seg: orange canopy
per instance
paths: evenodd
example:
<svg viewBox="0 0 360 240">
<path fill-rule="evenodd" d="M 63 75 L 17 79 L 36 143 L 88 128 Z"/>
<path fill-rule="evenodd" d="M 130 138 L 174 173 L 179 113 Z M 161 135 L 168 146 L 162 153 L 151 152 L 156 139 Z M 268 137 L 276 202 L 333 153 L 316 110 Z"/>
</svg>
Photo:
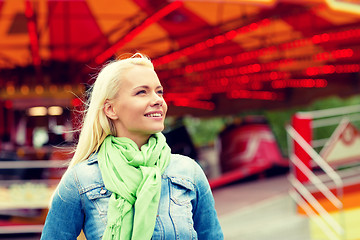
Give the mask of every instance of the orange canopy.
<svg viewBox="0 0 360 240">
<path fill-rule="evenodd" d="M 360 48 L 360 18 L 357 1 L 313 0 L 306 1 L 266 0 L 190 1 L 142 0 L 1 0 L 0 8 L 0 86 L 14 85 L 16 89 L 25 84 L 33 88 L 37 85 L 66 84 L 82 84 L 91 81 L 89 74 L 103 64 L 126 53 L 142 52 L 151 58 L 166 90 L 166 99 L 172 107 L 170 113 L 182 114 L 191 112 L 189 108 L 200 109 L 191 113 L 198 114 L 224 114 L 238 112 L 244 109 L 286 107 L 295 104 L 304 104 L 316 98 L 333 94 L 348 96 L 359 92 Z M 10 96 L 2 86 L 1 98 L 5 99 Z"/>
</svg>

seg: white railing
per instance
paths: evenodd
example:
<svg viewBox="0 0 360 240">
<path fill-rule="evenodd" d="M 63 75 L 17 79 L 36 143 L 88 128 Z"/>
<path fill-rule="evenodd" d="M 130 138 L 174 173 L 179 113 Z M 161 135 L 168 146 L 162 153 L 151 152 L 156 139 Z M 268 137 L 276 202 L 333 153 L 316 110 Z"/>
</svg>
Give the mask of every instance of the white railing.
<svg viewBox="0 0 360 240">
<path fill-rule="evenodd" d="M 323 147 L 329 139 L 316 139 L 311 141 L 311 146 L 290 124 L 286 129 L 288 136 L 288 140 L 289 158 L 292 163 L 292 172 L 289 176 L 289 180 L 293 188 L 289 191 L 290 195 L 296 202 L 312 219 L 316 223 L 317 223 L 327 237 L 332 240 L 342 240 L 346 239 L 346 233 L 344 225 L 343 200 L 344 183 L 341 175 L 330 166 L 319 154 L 314 148 Z M 355 105 L 351 106 L 308 112 L 299 112 L 299 116 L 311 116 L 313 128 L 332 126 L 337 125 L 346 116 L 351 122 L 360 121 L 360 105 Z M 292 145 L 296 143 L 309 155 L 312 160 L 311 164 L 320 168 L 328 179 L 334 183 L 336 191 L 336 195 L 331 191 L 329 186 L 323 178 L 318 176 L 295 155 Z M 339 219 L 336 219 L 330 214 L 326 210 L 313 195 L 309 188 L 310 184 L 324 195 L 327 200 L 333 205 L 339 214 Z M 307 178 L 310 183 L 302 183 L 293 175 L 295 167 L 303 173 Z"/>
<path fill-rule="evenodd" d="M 37 224 L 39 225 L 26 225 L 8 226 L 0 226 L 0 234 L 9 234 L 32 233 L 41 233 L 43 228 L 43 225 L 41 224 Z"/>
<path fill-rule="evenodd" d="M 341 178 L 323 158 L 304 140 L 300 134 L 295 131 L 291 126 L 287 126 L 286 129 L 288 134 L 294 142 L 298 143 L 304 150 L 318 165 L 333 182 L 335 182 L 337 195 L 336 197 L 327 186 L 294 154 L 292 150 L 290 151 L 289 158 L 293 165 L 297 167 L 308 179 L 334 206 L 339 212 L 343 212 L 343 205 L 342 201 L 343 193 L 343 183 Z M 290 194 L 301 208 L 313 219 L 317 219 L 315 222 L 317 223 L 328 237 L 333 240 L 345 239 L 345 231 L 342 223 L 340 224 L 332 217 L 306 187 L 306 186 L 295 178 L 294 175 L 290 175 L 289 180 L 295 190 L 291 190 Z M 320 218 L 313 218 L 316 216 L 320 216 Z M 316 212 L 312 210 L 313 208 Z"/>
<path fill-rule="evenodd" d="M 50 168 L 66 168 L 68 165 L 68 161 L 60 160 L 27 160 L 25 161 L 0 161 L 0 169 L 32 169 L 37 168 L 35 169 L 45 168 L 43 169 Z"/>
</svg>

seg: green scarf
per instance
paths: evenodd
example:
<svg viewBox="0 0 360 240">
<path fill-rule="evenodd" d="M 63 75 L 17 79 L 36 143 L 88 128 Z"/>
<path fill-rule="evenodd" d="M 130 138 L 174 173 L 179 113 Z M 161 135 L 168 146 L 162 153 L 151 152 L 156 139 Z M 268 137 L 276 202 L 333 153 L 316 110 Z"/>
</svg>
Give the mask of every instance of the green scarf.
<svg viewBox="0 0 360 240">
<path fill-rule="evenodd" d="M 110 135 L 106 137 L 99 150 L 98 157 L 98 162 L 104 182 L 106 188 L 112 192 L 108 207 L 107 224 L 103 239 L 106 240 L 112 239 L 131 240 L 144 240 L 151 239 L 154 230 L 161 190 L 161 175 L 165 170 L 170 160 L 170 149 L 163 134 L 158 133 L 151 136 L 146 144 L 139 149 L 135 142 L 127 138 L 119 137 L 115 137 Z"/>
</svg>

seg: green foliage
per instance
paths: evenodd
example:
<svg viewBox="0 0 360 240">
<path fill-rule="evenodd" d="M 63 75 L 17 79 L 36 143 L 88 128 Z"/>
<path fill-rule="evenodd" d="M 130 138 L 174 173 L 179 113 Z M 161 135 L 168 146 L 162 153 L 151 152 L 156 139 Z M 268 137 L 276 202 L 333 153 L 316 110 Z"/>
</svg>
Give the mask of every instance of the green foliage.
<svg viewBox="0 0 360 240">
<path fill-rule="evenodd" d="M 205 119 L 189 117 L 185 117 L 184 119 L 184 123 L 192 139 L 195 146 L 201 146 L 212 145 L 217 137 L 218 137 L 218 135 L 224 127 L 227 121 L 227 118 L 219 117 L 209 118 Z"/>
<path fill-rule="evenodd" d="M 268 121 L 269 125 L 272 130 L 275 137 L 283 155 L 287 155 L 288 151 L 287 144 L 287 134 L 285 130 L 285 126 L 290 123 L 291 117 L 296 111 L 296 109 L 290 109 L 288 110 L 266 111 L 264 114 L 266 118 Z"/>
</svg>

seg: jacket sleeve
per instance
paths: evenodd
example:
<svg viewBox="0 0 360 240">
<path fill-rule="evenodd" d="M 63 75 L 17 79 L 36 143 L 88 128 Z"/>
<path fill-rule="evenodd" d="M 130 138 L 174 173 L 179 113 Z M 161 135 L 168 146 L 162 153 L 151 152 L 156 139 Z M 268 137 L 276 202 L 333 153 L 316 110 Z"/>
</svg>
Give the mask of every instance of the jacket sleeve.
<svg viewBox="0 0 360 240">
<path fill-rule="evenodd" d="M 198 239 L 202 240 L 209 239 L 213 239 L 220 240 L 224 239 L 223 233 L 219 222 L 215 208 L 215 202 L 207 179 L 203 171 L 199 165 L 195 163 L 195 172 L 196 194 L 197 196 L 193 211 L 194 227 L 198 235 Z"/>
<path fill-rule="evenodd" d="M 68 240 L 75 240 L 80 233 L 83 225 L 84 217 L 84 213 L 82 209 L 81 201 L 79 191 L 77 185 L 75 173 L 73 169 L 66 172 L 62 178 L 54 194 L 52 201 L 45 223 L 42 233 L 41 238 L 43 240 L 47 239 Z"/>
</svg>

